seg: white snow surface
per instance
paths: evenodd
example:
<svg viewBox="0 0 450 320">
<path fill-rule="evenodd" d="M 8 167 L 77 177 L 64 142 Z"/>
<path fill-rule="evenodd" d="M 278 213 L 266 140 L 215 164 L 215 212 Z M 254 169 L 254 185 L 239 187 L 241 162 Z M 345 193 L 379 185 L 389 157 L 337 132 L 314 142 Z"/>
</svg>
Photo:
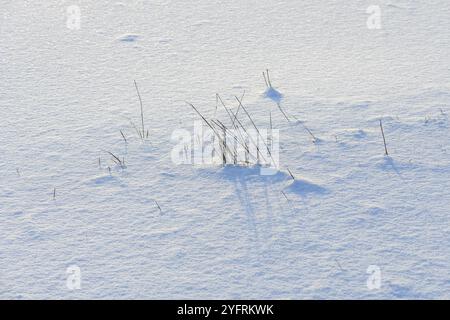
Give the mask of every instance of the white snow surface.
<svg viewBox="0 0 450 320">
<path fill-rule="evenodd" d="M 224 299 L 437 298 L 450 298 L 450 128 L 450 4 L 448 0 L 310 1 L 203 0 L 199 1 L 75 1 L 81 9 L 81 29 L 66 28 L 66 9 L 73 1 L 2 1 L 0 19 L 0 298 L 27 299 L 133 298 L 138 299 Z M 260 176 L 256 168 L 180 166 L 171 163 L 172 131 L 182 128 L 191 130 L 198 117 L 185 101 L 189 101 L 208 117 L 214 117 L 215 94 L 220 92 L 226 104 L 236 109 L 235 97 L 244 93 L 243 103 L 260 127 L 267 127 L 271 111 L 274 127 L 280 130 L 280 172 L 273 176 Z M 264 95 L 266 87 L 261 73 L 268 68 L 283 109 L 298 120 L 287 122 L 273 101 Z M 150 139 L 142 143 L 129 122 L 140 123 L 140 111 L 133 80 L 139 84 Z M 381 30 L 367 29 L 367 8 L 375 3 L 381 7 Z M 81 269 L 81 289 L 68 290 L 66 268 L 75 265 Z M 373 264 L 381 269 L 381 288 L 369 291 L 367 268 Z M 125 158 L 126 169 L 115 167 L 106 150 Z M 382 119 L 390 157 L 385 157 L 378 119 Z M 304 125 L 318 138 L 314 144 Z M 226 120 L 226 114 L 219 108 L 217 116 Z M 125 145 L 119 130 L 128 137 Z M 293 182 L 287 168 L 297 177 Z"/>
</svg>

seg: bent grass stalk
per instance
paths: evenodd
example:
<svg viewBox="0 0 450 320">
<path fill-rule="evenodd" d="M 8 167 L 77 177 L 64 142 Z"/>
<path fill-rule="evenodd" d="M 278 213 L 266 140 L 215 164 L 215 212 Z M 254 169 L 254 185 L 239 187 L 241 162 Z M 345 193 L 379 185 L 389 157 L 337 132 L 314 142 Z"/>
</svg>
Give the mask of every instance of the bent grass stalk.
<svg viewBox="0 0 450 320">
<path fill-rule="evenodd" d="M 144 120 L 143 105 L 141 97 L 137 84 L 136 80 L 134 80 L 134 83 L 138 97 L 140 105 L 141 117 L 142 133 L 141 138 L 144 139 L 145 137 L 145 131 Z"/>
</svg>

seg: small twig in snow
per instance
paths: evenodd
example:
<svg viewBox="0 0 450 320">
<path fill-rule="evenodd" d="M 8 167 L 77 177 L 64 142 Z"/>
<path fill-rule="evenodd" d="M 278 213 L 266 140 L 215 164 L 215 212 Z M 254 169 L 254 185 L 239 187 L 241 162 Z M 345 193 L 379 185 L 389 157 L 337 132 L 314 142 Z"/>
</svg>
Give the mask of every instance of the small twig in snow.
<svg viewBox="0 0 450 320">
<path fill-rule="evenodd" d="M 336 258 L 335 261 L 336 262 L 338 266 L 341 271 L 345 271 L 342 267 L 338 260 Z"/>
<path fill-rule="evenodd" d="M 143 105 L 141 97 L 136 81 L 134 79 L 134 82 L 137 94 L 139 99 L 141 112 L 141 117 L 142 133 L 142 137 L 144 140 L 145 136 L 144 118 L 143 109 Z"/>
<path fill-rule="evenodd" d="M 390 155 L 388 153 L 385 137 L 383 128 L 382 124 L 382 120 L 380 119 L 379 121 L 382 134 L 384 145 L 385 150 L 385 154 L 386 156 Z"/>
<path fill-rule="evenodd" d="M 160 206 L 156 200 L 154 200 L 155 203 L 159 210 L 161 215 L 163 214 L 162 211 L 161 207 Z"/>
</svg>

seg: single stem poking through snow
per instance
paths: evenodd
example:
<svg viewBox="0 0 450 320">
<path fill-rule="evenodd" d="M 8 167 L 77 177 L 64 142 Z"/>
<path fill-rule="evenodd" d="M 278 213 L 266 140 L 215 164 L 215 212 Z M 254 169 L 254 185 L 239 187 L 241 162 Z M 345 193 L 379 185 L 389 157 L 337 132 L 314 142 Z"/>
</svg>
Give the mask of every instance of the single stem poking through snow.
<svg viewBox="0 0 450 320">
<path fill-rule="evenodd" d="M 294 176 L 290 170 L 291 169 L 287 168 L 288 171 L 293 180 L 295 181 L 295 177 Z"/>
<path fill-rule="evenodd" d="M 264 80 L 267 88 L 269 88 L 269 86 L 266 76 L 265 72 L 261 73 L 263 74 Z"/>
<path fill-rule="evenodd" d="M 122 160 L 117 156 L 111 152 L 109 151 L 105 151 L 113 157 L 112 160 L 123 169 L 125 168 L 125 162 L 124 157 Z"/>
<path fill-rule="evenodd" d="M 302 125 L 302 126 L 309 134 L 313 139 L 312 142 L 315 143 L 319 140 L 305 124 L 296 117 L 294 116 L 292 116 L 296 121 Z"/>
<path fill-rule="evenodd" d="M 246 131 L 242 124 L 237 117 L 237 112 L 238 114 L 241 104 L 242 103 L 240 103 L 236 112 L 236 114 L 233 114 L 233 111 L 228 109 L 223 101 L 220 96 L 220 95 L 217 94 L 218 99 L 230 118 L 232 123 L 232 126 L 236 131 L 239 135 L 240 139 L 239 141 L 238 138 L 235 133 L 231 135 L 234 136 L 235 141 L 242 145 L 246 151 L 246 157 L 248 154 L 249 149 L 245 141 L 245 139 L 241 132 L 241 127 L 246 133 Z M 257 154 L 256 158 L 259 159 L 259 150 L 257 145 L 255 145 L 257 149 Z M 220 127 L 225 127 L 219 120 L 215 120 L 220 124 Z M 241 102 L 245 94 L 245 90 L 240 100 Z M 237 158 L 236 151 L 235 149 L 234 156 L 235 154 L 235 159 Z M 212 122 L 215 123 L 214 119 Z"/>
<path fill-rule="evenodd" d="M 136 81 L 134 79 L 134 82 L 137 94 L 139 99 L 141 112 L 141 116 L 142 134 L 142 138 L 145 138 L 145 134 L 144 119 L 143 109 L 143 105 L 141 97 Z"/>
<path fill-rule="evenodd" d="M 337 264 L 339 268 L 342 272 L 345 271 L 342 267 L 338 260 L 336 258 L 335 261 Z"/>
<path fill-rule="evenodd" d="M 290 122 L 290 120 L 285 112 L 281 107 L 280 103 L 276 103 L 277 105 L 277 106 L 282 113 L 284 117 L 285 117 L 288 122 Z"/>
<path fill-rule="evenodd" d="M 127 144 L 127 140 L 123 132 L 122 131 L 121 129 L 120 131 L 121 135 L 125 143 L 126 144 Z"/>
<path fill-rule="evenodd" d="M 260 133 L 260 132 L 257 127 L 255 123 L 248 112 L 247 111 L 242 104 L 242 103 L 235 95 L 235 97 L 239 104 L 246 114 L 254 127 L 259 136 L 260 136 L 261 140 L 265 146 L 271 159 L 272 159 L 273 163 L 275 163 L 275 161 L 273 158 L 269 148 L 264 140 L 264 139 Z"/>
</svg>

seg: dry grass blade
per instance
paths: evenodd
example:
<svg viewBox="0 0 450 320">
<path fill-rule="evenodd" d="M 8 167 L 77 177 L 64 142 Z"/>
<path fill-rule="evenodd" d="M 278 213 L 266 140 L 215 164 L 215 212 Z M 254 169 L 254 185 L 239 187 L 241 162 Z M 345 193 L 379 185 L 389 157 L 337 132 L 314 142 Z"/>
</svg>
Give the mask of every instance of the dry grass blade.
<svg viewBox="0 0 450 320">
<path fill-rule="evenodd" d="M 154 200 L 154 201 L 160 212 L 160 214 L 162 214 L 162 210 L 160 206 L 156 200 Z"/>
<path fill-rule="evenodd" d="M 317 139 L 314 134 L 313 134 L 309 128 L 302 124 L 306 131 L 310 134 L 313 139 L 314 144 L 317 140 Z"/>
<path fill-rule="evenodd" d="M 127 140 L 123 132 L 122 131 L 121 129 L 120 131 L 121 135 L 125 143 L 127 143 Z"/>
<path fill-rule="evenodd" d="M 220 143 L 225 146 L 226 144 L 223 140 L 221 136 L 213 125 L 201 114 L 193 104 L 186 102 L 186 103 L 190 105 L 194 110 L 202 119 L 204 121 L 217 137 L 218 138 Z"/>
<path fill-rule="evenodd" d="M 272 119 L 271 112 L 269 112 L 270 127 L 271 132 L 273 129 L 272 123 Z"/>
<path fill-rule="evenodd" d="M 130 120 L 130 123 L 134 129 L 135 129 L 138 135 L 142 140 L 143 138 L 142 133 L 137 127 L 134 123 L 134 122 Z"/>
<path fill-rule="evenodd" d="M 382 134 L 384 145 L 385 150 L 385 154 L 386 156 L 390 155 L 388 153 L 387 144 L 386 146 L 386 141 L 383 128 L 382 122 L 381 118 L 379 121 Z"/>
<path fill-rule="evenodd" d="M 269 86 L 266 76 L 265 72 L 262 72 L 267 89 L 268 87 L 269 89 Z"/>
<path fill-rule="evenodd" d="M 145 136 L 144 118 L 143 109 L 143 105 L 141 97 L 136 81 L 134 79 L 134 83 L 139 100 L 140 103 L 141 117 L 142 133 L 141 138 L 144 138 Z"/>
<path fill-rule="evenodd" d="M 288 202 L 290 202 L 289 198 L 287 196 L 284 191 L 281 191 L 281 192 Z"/>
<path fill-rule="evenodd" d="M 288 122 L 290 122 L 290 120 L 285 112 L 281 107 L 280 103 L 276 103 L 277 105 L 277 106 L 281 112 Z"/>
<path fill-rule="evenodd" d="M 295 181 L 295 177 L 294 176 L 288 167 L 287 170 L 294 181 Z"/>
</svg>

